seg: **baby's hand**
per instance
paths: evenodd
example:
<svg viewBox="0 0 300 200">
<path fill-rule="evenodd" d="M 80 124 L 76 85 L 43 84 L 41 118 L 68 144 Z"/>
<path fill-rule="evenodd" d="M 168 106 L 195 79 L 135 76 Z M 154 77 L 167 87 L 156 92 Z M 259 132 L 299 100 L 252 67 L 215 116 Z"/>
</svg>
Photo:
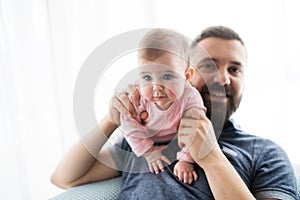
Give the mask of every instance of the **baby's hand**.
<svg viewBox="0 0 300 200">
<path fill-rule="evenodd" d="M 160 171 L 164 171 L 164 166 L 162 161 L 166 162 L 169 166 L 171 163 L 168 158 L 161 153 L 161 150 L 155 150 L 150 152 L 149 152 L 144 155 L 145 158 L 148 164 L 149 169 L 151 173 L 154 173 L 159 174 Z"/>
<path fill-rule="evenodd" d="M 194 168 L 193 164 L 185 161 L 178 161 L 175 166 L 174 169 L 174 174 L 178 177 L 180 181 L 182 181 L 187 184 L 192 184 L 192 182 L 197 180 L 198 178 L 198 176 Z"/>
</svg>

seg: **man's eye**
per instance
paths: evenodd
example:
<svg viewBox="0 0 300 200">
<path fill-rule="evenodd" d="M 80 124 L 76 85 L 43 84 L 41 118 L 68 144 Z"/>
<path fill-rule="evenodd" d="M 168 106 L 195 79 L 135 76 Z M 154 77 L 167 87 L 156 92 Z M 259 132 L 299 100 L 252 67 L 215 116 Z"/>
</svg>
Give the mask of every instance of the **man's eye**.
<svg viewBox="0 0 300 200">
<path fill-rule="evenodd" d="M 229 71 L 232 73 L 237 74 L 242 73 L 242 71 L 240 67 L 239 67 L 234 66 L 230 67 Z"/>
<path fill-rule="evenodd" d="M 171 80 L 173 77 L 173 75 L 169 74 L 164 74 L 163 76 L 163 80 Z"/>
<path fill-rule="evenodd" d="M 199 70 L 202 72 L 212 72 L 216 70 L 217 68 L 215 64 L 213 63 L 204 63 L 199 66 Z"/>
<path fill-rule="evenodd" d="M 214 66 L 211 64 L 205 64 L 201 67 L 206 68 L 212 68 Z"/>
<path fill-rule="evenodd" d="M 144 77 L 143 75 L 143 79 L 147 81 L 151 81 L 152 79 L 153 78 L 149 75 L 145 75 Z"/>
</svg>

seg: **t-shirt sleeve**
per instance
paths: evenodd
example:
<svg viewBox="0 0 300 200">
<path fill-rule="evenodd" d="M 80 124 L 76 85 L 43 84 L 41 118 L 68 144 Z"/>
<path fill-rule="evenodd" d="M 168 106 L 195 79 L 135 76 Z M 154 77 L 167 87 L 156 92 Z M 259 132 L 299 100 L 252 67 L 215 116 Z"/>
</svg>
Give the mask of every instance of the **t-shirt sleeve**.
<svg viewBox="0 0 300 200">
<path fill-rule="evenodd" d="M 257 199 L 272 198 L 278 199 L 293 200 L 297 199 L 297 184 L 293 168 L 285 152 L 280 146 L 269 140 L 266 140 L 264 144 L 259 144 L 264 146 L 264 152 L 256 152 L 257 158 L 254 163 L 253 180 L 252 188 L 251 189 Z M 255 149 L 261 149 L 260 147 Z"/>
<path fill-rule="evenodd" d="M 139 173 L 144 172 L 149 172 L 148 165 L 144 158 L 142 157 L 137 157 L 132 151 L 132 149 L 125 138 L 123 138 L 121 142 L 120 140 L 119 142 L 112 145 L 110 145 L 108 149 L 113 160 L 115 165 L 115 169 L 119 171 L 120 173 L 127 172 Z"/>
</svg>

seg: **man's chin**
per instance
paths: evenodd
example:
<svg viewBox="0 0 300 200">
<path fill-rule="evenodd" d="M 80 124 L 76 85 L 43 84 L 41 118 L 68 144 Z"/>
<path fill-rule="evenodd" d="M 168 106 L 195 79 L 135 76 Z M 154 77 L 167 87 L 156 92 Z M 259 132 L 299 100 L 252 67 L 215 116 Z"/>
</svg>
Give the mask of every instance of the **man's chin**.
<svg viewBox="0 0 300 200">
<path fill-rule="evenodd" d="M 219 136 L 222 130 L 225 123 L 229 118 L 231 113 L 230 112 L 227 108 L 227 104 L 225 103 L 216 102 L 212 101 L 207 104 L 207 116 L 210 120 L 211 121 L 215 131 L 217 137 L 218 136 Z"/>
<path fill-rule="evenodd" d="M 217 96 L 207 95 L 210 100 L 210 101 L 218 103 L 222 103 L 226 104 L 228 102 L 228 98 L 226 97 L 221 97 Z"/>
</svg>

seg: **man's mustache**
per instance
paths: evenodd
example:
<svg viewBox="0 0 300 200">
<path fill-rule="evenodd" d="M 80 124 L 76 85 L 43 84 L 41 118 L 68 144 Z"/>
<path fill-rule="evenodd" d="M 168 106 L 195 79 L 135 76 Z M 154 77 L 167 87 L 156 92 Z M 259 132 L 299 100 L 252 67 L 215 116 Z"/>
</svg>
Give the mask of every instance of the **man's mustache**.
<svg viewBox="0 0 300 200">
<path fill-rule="evenodd" d="M 216 91 L 225 92 L 226 96 L 230 96 L 229 97 L 232 95 L 232 91 L 231 87 L 226 85 L 227 86 L 223 86 L 219 84 L 213 84 L 211 85 L 205 85 L 200 92 L 201 93 L 203 94 L 210 93 L 210 91 Z"/>
</svg>

